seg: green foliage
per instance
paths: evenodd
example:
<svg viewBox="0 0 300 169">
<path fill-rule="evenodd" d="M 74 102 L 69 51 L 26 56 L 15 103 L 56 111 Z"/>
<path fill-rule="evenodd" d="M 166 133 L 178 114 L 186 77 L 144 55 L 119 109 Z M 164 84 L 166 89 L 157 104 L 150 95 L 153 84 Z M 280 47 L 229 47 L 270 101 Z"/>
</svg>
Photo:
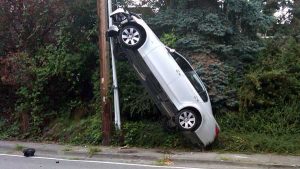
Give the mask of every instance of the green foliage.
<svg viewBox="0 0 300 169">
<path fill-rule="evenodd" d="M 17 51 L 22 52 L 27 51 L 25 52 L 31 53 L 35 52 L 40 47 L 53 40 L 53 32 L 58 29 L 58 24 L 61 20 L 65 14 L 66 8 L 64 1 L 59 0 L 45 1 L 40 1 L 36 0 L 30 1 L 6 0 L 2 0 L 0 3 L 0 13 L 1 17 L 0 22 L 0 38 L 2 42 L 0 42 L 5 44 L 0 49 L 2 51 L 6 54 Z"/>
<path fill-rule="evenodd" d="M 142 5 L 148 4 L 151 8 L 160 11 L 147 21 L 165 44 L 191 54 L 190 59 L 207 86 L 221 129 L 220 141 L 216 148 L 225 151 L 273 152 L 300 154 L 299 142 L 300 120 L 299 112 L 300 86 L 299 3 L 291 4 L 281 4 L 295 8 L 291 11 L 294 17 L 290 19 L 290 24 L 274 25 L 271 34 L 279 33 L 293 36 L 280 36 L 268 41 L 260 40 L 256 33 L 266 33 L 275 22 L 271 11 L 277 8 L 279 4 L 271 7 L 258 0 L 225 0 L 223 4 L 214 0 L 191 0 L 187 1 L 177 0 L 166 1 L 146 0 Z M 45 140 L 75 144 L 100 144 L 102 139 L 101 126 L 100 87 L 98 62 L 96 0 L 52 1 L 44 1 L 40 3 L 4 0 L 0 2 L 0 106 L 0 139 L 21 138 L 28 138 L 32 140 Z M 117 67 L 125 141 L 127 145 L 150 147 L 187 147 L 185 141 L 181 135 L 164 131 L 159 120 L 160 116 L 146 91 L 127 62 L 118 62 Z M 20 130 L 20 124 L 27 123 L 24 114 L 29 116 L 29 130 Z M 132 0 L 122 0 L 120 5 L 131 4 Z M 11 8 L 10 3 L 27 8 Z M 239 105 L 239 112 L 227 113 L 231 111 L 236 111 Z M 92 154 L 97 150 L 91 149 Z"/>
<path fill-rule="evenodd" d="M 299 140 L 300 122 L 300 107 L 299 103 L 300 95 L 300 76 L 299 43 L 292 37 L 287 38 L 273 39 L 268 42 L 266 48 L 258 58 L 256 64 L 250 66 L 249 70 L 244 79 L 241 87 L 238 93 L 240 98 L 240 111 L 236 112 L 221 114 L 217 116 L 218 121 L 222 129 L 218 147 L 220 150 L 230 151 L 261 152 L 271 152 L 295 154 L 300 154 Z"/>
<path fill-rule="evenodd" d="M 101 149 L 98 147 L 92 147 L 94 146 L 88 148 L 88 155 L 90 158 L 98 152 L 101 152 Z"/>
<path fill-rule="evenodd" d="M 102 138 L 101 125 L 101 121 L 100 114 L 95 114 L 79 120 L 70 120 L 65 118 L 61 118 L 54 121 L 50 124 L 47 132 L 45 132 L 42 139 L 44 140 L 53 141 L 58 141 L 63 143 L 74 144 L 78 145 L 79 144 L 97 145 L 101 144 Z"/>
<path fill-rule="evenodd" d="M 226 0 L 220 9 L 215 9 L 207 10 L 199 8 L 183 9 L 180 10 L 180 8 L 175 10 L 171 9 L 161 11 L 154 17 L 149 18 L 148 22 L 153 30 L 154 29 L 156 33 L 161 34 L 167 33 L 173 31 L 175 35 L 181 37 L 176 40 L 175 47 L 182 50 L 186 50 L 193 52 L 215 53 L 222 59 L 230 63 L 234 60 L 233 66 L 240 61 L 247 63 L 250 56 L 253 62 L 253 57 L 261 50 L 263 46 L 256 34 L 257 32 L 268 30 L 274 21 L 271 16 L 267 16 L 261 12 L 262 8 L 262 4 L 257 1 L 235 0 Z"/>
<path fill-rule="evenodd" d="M 172 48 L 175 47 L 175 44 L 178 39 L 178 37 L 176 37 L 176 35 L 172 32 L 170 33 L 164 33 L 160 39 L 165 45 Z"/>
<path fill-rule="evenodd" d="M 256 132 L 252 133 L 240 133 L 229 131 L 222 131 L 220 134 L 218 147 L 217 145 L 216 150 L 228 152 L 240 152 L 263 153 L 273 153 L 275 152 L 279 154 L 287 154 L 300 155 L 300 141 L 299 143 L 300 138 L 298 134 L 296 135 L 292 135 L 288 134 L 280 136 L 272 136 L 259 133 Z"/>
<path fill-rule="evenodd" d="M 53 46 L 49 46 L 44 49 L 40 49 L 40 50 L 33 59 L 27 58 L 32 64 L 27 68 L 33 78 L 31 84 L 28 84 L 21 86 L 18 92 L 20 98 L 19 98 L 16 109 L 17 112 L 26 112 L 30 114 L 32 118 L 31 125 L 34 130 L 33 133 L 41 133 L 39 126 L 43 124 L 45 120 L 53 118 L 57 116 L 57 110 L 67 104 L 71 97 L 75 98 L 80 96 L 80 83 L 82 83 L 83 65 L 84 61 L 78 54 L 68 51 L 65 47 L 69 39 L 64 37 L 59 43 L 58 47 Z"/>
<path fill-rule="evenodd" d="M 252 66 L 250 71 L 246 76 L 240 91 L 241 109 L 258 108 L 272 106 L 283 105 L 287 103 L 292 103 L 296 100 L 300 100 L 300 58 L 299 60 L 300 50 L 299 51 L 300 44 L 296 40 L 292 38 L 280 40 L 272 40 L 259 58 L 256 65 Z"/>
<path fill-rule="evenodd" d="M 17 144 L 16 143 L 15 150 L 18 151 L 22 151 L 24 147 L 23 145 Z"/>
<path fill-rule="evenodd" d="M 236 88 L 238 87 L 236 77 L 242 72 L 234 72 L 234 68 L 225 64 L 219 60 L 212 56 L 203 54 L 202 55 L 198 54 L 199 55 L 192 55 L 191 59 L 195 61 L 197 65 L 196 67 L 195 65 L 196 71 L 203 81 L 208 91 L 214 112 L 214 113 L 218 113 L 230 111 L 236 111 L 238 108 L 238 101 L 237 92 Z"/>
<path fill-rule="evenodd" d="M 148 117 L 153 118 L 156 114 L 156 118 L 158 113 L 154 112 L 154 104 L 151 99 L 150 97 L 144 88 L 140 83 L 135 73 L 128 63 L 124 62 L 118 62 L 117 65 L 118 78 L 120 91 L 121 101 L 120 99 L 121 105 L 121 111 L 126 117 L 137 118 Z"/>
<path fill-rule="evenodd" d="M 261 133 L 272 136 L 278 136 L 288 134 L 294 135 L 299 134 L 300 130 L 300 114 L 299 116 L 300 107 L 296 101 L 293 103 L 286 103 L 286 105 L 282 105 L 277 107 L 272 107 L 262 110 L 254 112 L 245 112 L 227 113 L 221 116 L 219 120 L 221 125 L 225 130 L 230 131 L 229 130 L 243 133 L 252 132 L 256 132 Z"/>
<path fill-rule="evenodd" d="M 269 29 L 274 21 L 274 18 L 265 14 L 261 12 L 263 9 L 263 3 L 262 1 L 258 1 L 252 0 L 251 1 L 245 0 L 225 0 L 224 5 L 225 12 L 228 17 L 229 17 L 230 22 L 234 25 L 234 29 L 236 29 L 242 32 L 243 33 L 247 33 L 249 37 L 254 36 L 256 36 L 256 32 L 259 31 L 263 31 L 263 32 Z"/>
<path fill-rule="evenodd" d="M 17 122 L 10 122 L 6 119 L 4 118 L 0 118 L 0 140 L 4 140 L 12 138 L 17 138 L 19 135 L 20 134 L 19 127 L 20 124 Z"/>
<path fill-rule="evenodd" d="M 15 77 L 13 80 L 18 96 L 15 107 L 14 119 L 23 123 L 27 123 L 26 119 L 23 119 L 22 115 L 27 114 L 29 117 L 29 129 L 22 135 L 26 136 L 33 132 L 36 139 L 42 134 L 49 123 L 59 117 L 78 119 L 96 111 L 98 106 L 92 104 L 96 103 L 97 97 L 93 98 L 93 90 L 92 77 L 97 65 L 97 44 L 95 43 L 96 31 L 96 15 L 94 15 L 96 6 L 96 1 L 92 0 L 84 1 L 78 0 L 76 1 L 67 1 L 68 5 L 61 7 L 67 9 L 63 12 L 57 10 L 59 17 L 57 16 L 55 24 L 55 28 L 50 27 L 46 30 L 51 32 L 51 42 L 41 44 L 41 46 L 26 46 L 29 50 L 10 58 L 15 58 L 11 66 L 17 67 L 13 77 Z M 37 45 L 40 42 L 36 40 Z M 39 19 L 43 20 L 44 22 L 44 18 Z"/>
<path fill-rule="evenodd" d="M 156 122 L 152 122 L 143 121 L 139 122 L 129 122 L 125 123 L 123 128 L 125 135 L 124 134 L 125 144 L 126 144 L 134 146 L 153 147 L 176 147 L 184 145 L 183 143 L 182 136 L 178 133 L 176 134 L 172 133 L 168 133 L 164 131 L 160 123 Z"/>
</svg>

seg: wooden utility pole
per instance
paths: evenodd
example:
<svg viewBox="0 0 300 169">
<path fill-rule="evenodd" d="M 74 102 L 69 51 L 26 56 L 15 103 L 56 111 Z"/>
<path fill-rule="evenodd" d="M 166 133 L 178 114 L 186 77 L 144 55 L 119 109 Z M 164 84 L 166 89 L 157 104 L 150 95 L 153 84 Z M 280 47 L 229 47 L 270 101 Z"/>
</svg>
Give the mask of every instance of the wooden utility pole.
<svg viewBox="0 0 300 169">
<path fill-rule="evenodd" d="M 109 61 L 107 53 L 106 33 L 107 25 L 107 19 L 106 15 L 107 11 L 106 12 L 107 7 L 106 0 L 97 0 L 97 9 L 99 20 L 99 50 L 100 72 L 100 82 L 101 98 L 102 120 L 102 130 L 103 142 L 102 140 L 103 145 L 110 145 L 111 129 L 111 105 L 110 101 L 108 97 L 109 73 Z"/>
</svg>

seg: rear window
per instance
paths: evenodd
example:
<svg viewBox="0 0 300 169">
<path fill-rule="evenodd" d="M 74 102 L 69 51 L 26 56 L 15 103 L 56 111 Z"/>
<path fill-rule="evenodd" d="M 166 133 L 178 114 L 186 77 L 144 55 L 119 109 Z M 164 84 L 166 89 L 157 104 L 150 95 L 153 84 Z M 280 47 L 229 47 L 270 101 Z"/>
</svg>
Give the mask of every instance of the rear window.
<svg viewBox="0 0 300 169">
<path fill-rule="evenodd" d="M 202 82 L 200 78 L 194 70 L 193 71 L 187 72 L 185 73 L 188 78 L 200 96 L 205 103 L 206 101 L 207 103 L 208 99 L 205 88 L 204 89 L 204 84 Z"/>
</svg>

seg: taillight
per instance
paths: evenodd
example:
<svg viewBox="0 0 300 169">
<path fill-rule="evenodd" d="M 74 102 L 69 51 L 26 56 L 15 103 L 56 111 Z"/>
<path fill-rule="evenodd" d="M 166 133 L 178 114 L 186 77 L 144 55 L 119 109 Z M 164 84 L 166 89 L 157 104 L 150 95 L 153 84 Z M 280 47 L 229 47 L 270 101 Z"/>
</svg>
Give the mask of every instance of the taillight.
<svg viewBox="0 0 300 169">
<path fill-rule="evenodd" d="M 216 126 L 215 129 L 215 138 L 217 138 L 219 134 L 220 130 L 218 126 Z"/>
</svg>

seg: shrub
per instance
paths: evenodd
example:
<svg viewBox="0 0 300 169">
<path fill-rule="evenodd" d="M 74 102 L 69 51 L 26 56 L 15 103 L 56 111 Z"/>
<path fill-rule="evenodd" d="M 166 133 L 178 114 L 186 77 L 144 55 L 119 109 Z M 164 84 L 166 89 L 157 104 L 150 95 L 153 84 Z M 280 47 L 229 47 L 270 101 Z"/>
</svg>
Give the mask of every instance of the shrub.
<svg viewBox="0 0 300 169">
<path fill-rule="evenodd" d="M 272 136 L 256 132 L 246 133 L 240 133 L 229 131 L 224 131 L 220 133 L 218 146 L 214 148 L 220 151 L 238 152 L 271 153 L 277 153 L 299 155 L 300 153 L 300 138 L 298 134 L 297 135 L 293 135 L 287 134 L 280 136 Z"/>
<path fill-rule="evenodd" d="M 101 125 L 101 121 L 100 114 L 95 114 L 79 120 L 69 120 L 64 118 L 56 119 L 58 120 L 52 122 L 49 126 L 48 131 L 45 131 L 45 132 L 43 136 L 43 140 L 56 141 L 72 144 L 80 144 L 97 145 L 101 144 L 102 138 Z"/>
<path fill-rule="evenodd" d="M 88 65 L 95 60 L 94 49 L 93 47 L 86 47 L 86 45 L 80 44 L 79 47 L 79 51 L 74 52 L 67 47 L 70 41 L 70 36 L 68 35 L 59 35 L 58 43 L 56 46 L 52 45 L 42 48 L 32 57 L 27 56 L 26 59 L 28 64 L 25 67 L 26 72 L 28 72 L 30 79 L 21 85 L 17 93 L 19 97 L 15 109 L 18 117 L 23 113 L 27 113 L 30 118 L 29 132 L 36 135 L 41 134 L 43 129 L 51 120 L 61 116 L 71 116 L 71 113 L 76 111 L 76 109 L 81 109 L 80 113 L 84 115 L 88 111 L 81 107 L 85 105 L 84 101 L 88 101 L 92 99 L 91 71 L 88 69 L 92 69 L 95 67 L 86 68 L 86 65 Z"/>
<path fill-rule="evenodd" d="M 238 107 L 237 86 L 237 78 L 234 76 L 238 76 L 238 72 L 234 72 L 234 68 L 221 61 L 217 59 L 212 56 L 200 57 L 201 56 L 194 56 L 199 58 L 195 60 L 197 65 L 196 70 L 206 86 L 208 93 L 210 97 L 214 113 L 223 113 L 229 111 L 237 111 Z M 198 62 L 198 60 L 202 60 Z"/>
<path fill-rule="evenodd" d="M 125 140 L 125 144 L 131 145 L 133 146 L 154 147 L 176 147 L 183 146 L 184 144 L 182 137 L 179 133 L 171 133 L 164 131 L 161 124 L 157 122 L 143 121 L 139 122 L 126 122 L 123 127 Z"/>
<path fill-rule="evenodd" d="M 299 57 L 300 53 L 300 44 L 296 42 L 295 38 L 287 38 L 289 39 L 277 40 L 271 41 L 258 59 L 257 64 L 251 67 L 249 73 L 246 74 L 245 78 L 239 93 L 240 101 L 240 108 L 244 110 L 265 108 L 265 107 L 289 104 L 294 100 L 300 100 L 300 61 Z"/>
<path fill-rule="evenodd" d="M 135 73 L 127 62 L 118 62 L 117 65 L 118 78 L 120 93 L 121 110 L 123 117 L 131 118 L 132 119 L 152 118 L 156 118 L 160 115 L 154 110 L 155 107 L 153 102 L 145 89 L 140 82 Z"/>
<path fill-rule="evenodd" d="M 164 33 L 160 39 L 165 45 L 169 47 L 174 48 L 177 40 L 180 39 L 174 34 L 176 33 L 173 32 L 169 33 Z"/>
</svg>

